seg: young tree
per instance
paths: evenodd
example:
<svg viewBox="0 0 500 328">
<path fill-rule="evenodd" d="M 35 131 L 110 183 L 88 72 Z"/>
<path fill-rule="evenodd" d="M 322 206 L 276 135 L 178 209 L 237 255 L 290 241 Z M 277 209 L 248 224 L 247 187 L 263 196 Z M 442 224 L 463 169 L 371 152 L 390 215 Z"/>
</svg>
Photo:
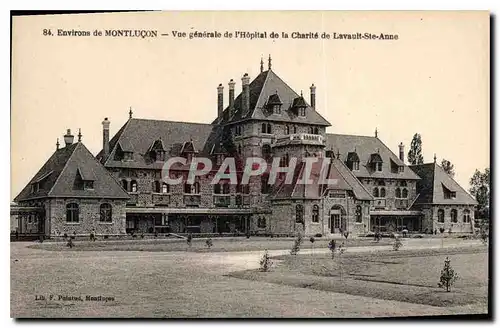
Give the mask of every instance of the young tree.
<svg viewBox="0 0 500 328">
<path fill-rule="evenodd" d="M 452 267 L 451 267 L 449 258 L 447 256 L 446 258 L 443 269 L 442 268 L 439 284 L 438 282 L 438 287 L 446 289 L 447 292 L 450 292 L 451 287 L 458 278 L 458 274 L 456 274 Z"/>
<path fill-rule="evenodd" d="M 206 245 L 209 250 L 213 245 L 212 239 L 210 238 L 209 237 L 206 241 Z"/>
<path fill-rule="evenodd" d="M 453 178 L 455 174 L 454 169 L 454 165 L 449 161 L 445 159 L 444 158 L 441 162 L 441 166 L 446 173 L 451 177 Z"/>
<path fill-rule="evenodd" d="M 293 245 L 291 250 L 290 253 L 292 255 L 297 255 L 300 250 L 300 246 L 302 243 L 302 234 L 299 233 L 297 237 L 294 241 L 294 245 Z"/>
<path fill-rule="evenodd" d="M 260 261 L 260 271 L 265 272 L 271 271 L 270 270 L 270 269 L 273 263 L 272 262 L 268 253 L 267 249 L 265 249 L 265 251 Z"/>
<path fill-rule="evenodd" d="M 490 169 L 487 167 L 483 173 L 476 169 L 473 175 L 470 180 L 470 186 L 471 186 L 469 190 L 472 196 L 474 196 L 478 203 L 475 217 L 479 220 L 475 220 L 479 225 L 480 221 L 484 222 L 489 222 L 490 193 Z"/>
<path fill-rule="evenodd" d="M 408 162 L 413 165 L 418 164 L 423 164 L 422 146 L 422 142 L 420 134 L 416 133 L 415 133 L 411 142 L 410 148 L 408 154 Z"/>
</svg>

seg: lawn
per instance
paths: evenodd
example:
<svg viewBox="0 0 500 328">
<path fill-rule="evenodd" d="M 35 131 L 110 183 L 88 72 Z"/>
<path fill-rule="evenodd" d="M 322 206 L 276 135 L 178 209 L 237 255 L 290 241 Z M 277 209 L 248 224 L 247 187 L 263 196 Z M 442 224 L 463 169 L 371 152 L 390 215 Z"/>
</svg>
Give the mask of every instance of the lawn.
<svg viewBox="0 0 500 328">
<path fill-rule="evenodd" d="M 488 254 L 484 248 L 476 247 L 467 249 L 445 249 L 394 251 L 375 252 L 368 254 L 362 253 L 354 254 L 344 253 L 341 259 L 337 256 L 334 261 L 329 254 L 303 255 L 286 255 L 273 258 L 276 263 L 271 272 L 260 272 L 256 270 L 248 270 L 230 273 L 230 277 L 269 282 L 284 285 L 363 296 L 367 296 L 379 299 L 390 300 L 444 307 L 451 306 L 461 306 L 471 304 L 487 304 L 488 274 Z M 446 256 L 450 258 L 452 266 L 459 275 L 459 278 L 453 287 L 451 293 L 437 287 Z"/>
<path fill-rule="evenodd" d="M 242 237 L 236 237 L 232 238 L 212 238 L 213 246 L 209 249 L 206 244 L 206 239 L 193 239 L 190 247 L 185 240 L 175 239 L 154 239 L 115 241 L 100 241 L 96 242 L 84 241 L 74 241 L 75 247 L 71 248 L 67 247 L 65 242 L 47 242 L 40 244 L 35 244 L 29 247 L 39 249 L 54 251 L 133 251 L 156 252 L 190 251 L 193 252 L 218 252 L 241 251 L 261 251 L 265 249 L 274 250 L 291 249 L 294 242 L 294 238 L 281 238 L 255 237 L 248 238 Z M 348 239 L 348 245 L 356 247 L 361 247 L 365 246 L 369 247 L 386 245 L 390 245 L 390 240 L 386 239 L 376 243 L 372 238 Z M 316 249 L 327 249 L 330 239 L 316 239 L 314 245 L 306 238 L 301 247 L 304 249 L 309 249 L 313 247 Z M 340 244 L 340 237 L 337 242 Z"/>
</svg>

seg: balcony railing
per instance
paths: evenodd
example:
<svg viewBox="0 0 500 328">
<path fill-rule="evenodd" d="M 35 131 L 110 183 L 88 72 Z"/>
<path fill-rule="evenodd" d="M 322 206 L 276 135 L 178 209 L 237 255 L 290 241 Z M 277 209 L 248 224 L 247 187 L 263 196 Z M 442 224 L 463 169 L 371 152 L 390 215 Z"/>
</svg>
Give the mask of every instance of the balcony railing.
<svg viewBox="0 0 500 328">
<path fill-rule="evenodd" d="M 289 141 L 296 142 L 302 142 L 309 143 L 324 144 L 325 140 L 323 136 L 318 134 L 298 133 L 294 134 L 293 134 L 282 136 L 277 138 L 275 144 L 281 144 L 291 142 Z"/>
<path fill-rule="evenodd" d="M 187 206 L 199 206 L 201 203 L 201 195 L 199 194 L 184 194 L 184 204 Z"/>
<path fill-rule="evenodd" d="M 377 198 L 372 201 L 372 206 L 375 208 L 385 208 L 386 206 L 386 199 L 384 198 Z"/>
<path fill-rule="evenodd" d="M 214 195 L 213 197 L 214 205 L 217 207 L 229 207 L 230 205 L 231 198 L 230 195 Z"/>
<path fill-rule="evenodd" d="M 408 199 L 395 199 L 395 207 L 398 209 L 407 209 L 408 207 Z"/>
<path fill-rule="evenodd" d="M 168 206 L 170 203 L 170 195 L 168 194 L 153 194 L 152 196 L 152 200 L 153 204 L 157 205 L 161 205 Z"/>
<path fill-rule="evenodd" d="M 250 204 L 250 195 L 246 194 L 237 194 L 235 200 L 236 206 L 249 206 Z"/>
</svg>

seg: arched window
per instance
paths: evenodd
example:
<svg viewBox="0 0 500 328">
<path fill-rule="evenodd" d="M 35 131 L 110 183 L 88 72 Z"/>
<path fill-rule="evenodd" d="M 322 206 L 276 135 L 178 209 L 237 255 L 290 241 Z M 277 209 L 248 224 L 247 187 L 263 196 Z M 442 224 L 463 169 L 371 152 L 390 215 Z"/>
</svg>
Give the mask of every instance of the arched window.
<svg viewBox="0 0 500 328">
<path fill-rule="evenodd" d="M 450 213 L 451 221 L 452 223 L 456 223 L 458 222 L 457 217 L 457 211 L 456 209 L 452 209 Z"/>
<path fill-rule="evenodd" d="M 381 188 L 380 191 L 380 197 L 382 198 L 386 197 L 386 192 L 385 188 Z"/>
<path fill-rule="evenodd" d="M 137 192 L 138 190 L 138 188 L 137 181 L 133 180 L 131 182 L 131 192 Z"/>
<path fill-rule="evenodd" d="M 293 133 L 296 134 L 297 132 L 297 126 L 294 126 L 293 129 Z"/>
<path fill-rule="evenodd" d="M 356 217 L 356 221 L 357 223 L 361 223 L 362 221 L 362 207 L 359 205 L 357 205 L 356 208 L 356 213 L 355 211 Z"/>
<path fill-rule="evenodd" d="M 169 185 L 167 183 L 163 182 L 162 185 L 162 193 L 169 193 Z"/>
<path fill-rule="evenodd" d="M 314 130 L 312 126 L 310 127 L 309 128 L 309 132 L 310 134 L 314 134 Z"/>
<path fill-rule="evenodd" d="M 470 223 L 471 221 L 470 215 L 470 211 L 467 209 L 466 208 L 463 212 L 463 222 L 466 223 Z"/>
<path fill-rule="evenodd" d="M 401 180 L 400 182 L 400 186 L 405 187 L 407 186 L 407 184 L 406 180 Z"/>
<path fill-rule="evenodd" d="M 438 222 L 440 223 L 444 223 L 444 211 L 443 209 L 439 209 L 438 212 Z"/>
<path fill-rule="evenodd" d="M 374 188 L 373 191 L 373 196 L 375 197 L 379 197 L 379 192 L 378 188 Z"/>
<path fill-rule="evenodd" d="M 290 134 L 290 128 L 287 124 L 285 127 L 285 134 L 288 135 Z"/>
<path fill-rule="evenodd" d="M 107 203 L 104 203 L 100 205 L 100 221 L 103 222 L 112 222 L 112 208 L 111 204 Z"/>
<path fill-rule="evenodd" d="M 304 210 L 303 205 L 299 204 L 298 204 L 296 206 L 296 222 L 299 223 L 303 223 L 304 221 L 304 217 L 303 219 L 304 214 Z"/>
<path fill-rule="evenodd" d="M 400 188 L 396 188 L 395 193 L 395 197 L 397 198 L 401 198 L 401 190 Z"/>
<path fill-rule="evenodd" d="M 319 206 L 317 205 L 313 205 L 312 212 L 312 222 L 319 222 Z"/>
<path fill-rule="evenodd" d="M 267 125 L 267 132 L 268 134 L 272 134 L 272 126 L 269 122 Z"/>
<path fill-rule="evenodd" d="M 402 192 L 402 198 L 408 198 L 408 191 L 405 187 Z"/>
<path fill-rule="evenodd" d="M 66 222 L 74 223 L 78 223 L 79 221 L 79 205 L 76 203 L 70 203 L 66 205 Z"/>
<path fill-rule="evenodd" d="M 129 191 L 128 184 L 127 180 L 122 180 L 122 188 L 127 191 Z"/>
</svg>

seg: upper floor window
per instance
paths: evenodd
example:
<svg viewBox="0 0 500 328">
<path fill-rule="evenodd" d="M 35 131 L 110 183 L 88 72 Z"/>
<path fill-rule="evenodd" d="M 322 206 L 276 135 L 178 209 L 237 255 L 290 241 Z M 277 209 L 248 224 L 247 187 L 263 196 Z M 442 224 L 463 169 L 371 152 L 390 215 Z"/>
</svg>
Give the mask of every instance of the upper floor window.
<svg viewBox="0 0 500 328">
<path fill-rule="evenodd" d="M 107 203 L 104 203 L 100 205 L 100 221 L 103 222 L 112 222 L 112 208 L 111 204 Z"/>
<path fill-rule="evenodd" d="M 356 217 L 356 221 L 357 223 L 361 223 L 362 221 L 362 207 L 359 205 L 356 206 L 356 211 L 355 213 Z"/>
<path fill-rule="evenodd" d="M 312 212 L 312 222 L 319 222 L 319 206 L 317 205 L 313 205 Z"/>
<path fill-rule="evenodd" d="M 271 123 L 262 123 L 262 133 L 268 134 L 272 134 L 272 127 Z"/>
<path fill-rule="evenodd" d="M 377 197 L 379 197 L 379 190 L 376 186 L 373 190 L 373 197 L 379 198 Z"/>
<path fill-rule="evenodd" d="M 357 161 L 353 162 L 352 163 L 353 168 L 351 168 L 355 171 L 359 171 L 359 162 Z"/>
<path fill-rule="evenodd" d="M 299 107 L 298 110 L 298 115 L 302 117 L 305 117 L 306 115 L 306 108 L 304 107 Z"/>
<path fill-rule="evenodd" d="M 261 193 L 263 194 L 267 194 L 269 193 L 271 188 L 269 182 L 268 184 L 269 178 L 267 175 L 262 175 L 261 178 Z"/>
<path fill-rule="evenodd" d="M 83 186 L 84 190 L 93 190 L 94 188 L 94 181 L 92 180 L 83 180 Z"/>
<path fill-rule="evenodd" d="M 293 133 L 296 134 L 297 132 L 297 126 L 293 126 Z"/>
<path fill-rule="evenodd" d="M 382 171 L 382 163 L 378 162 L 380 163 L 376 163 L 376 167 L 377 171 Z"/>
<path fill-rule="evenodd" d="M 131 183 L 131 188 L 130 188 L 131 190 L 129 191 L 133 192 L 137 192 L 138 190 L 138 185 L 136 181 L 134 180 L 132 180 Z"/>
<path fill-rule="evenodd" d="M 465 223 L 469 223 L 471 222 L 470 211 L 467 209 L 466 208 L 463 212 L 463 222 Z"/>
<path fill-rule="evenodd" d="M 444 211 L 443 209 L 439 209 L 438 212 L 438 222 L 440 223 L 444 223 Z"/>
<path fill-rule="evenodd" d="M 128 181 L 126 180 L 122 180 L 121 184 L 123 189 L 127 191 L 129 191 L 128 186 Z"/>
<path fill-rule="evenodd" d="M 385 198 L 386 196 L 386 192 L 385 188 L 381 187 L 383 188 L 380 188 L 380 196 L 381 198 Z"/>
<path fill-rule="evenodd" d="M 395 197 L 397 198 L 401 198 L 402 195 L 401 190 L 400 188 L 396 188 L 395 193 Z"/>
<path fill-rule="evenodd" d="M 79 205 L 76 203 L 70 203 L 66 205 L 66 222 L 74 223 L 78 223 L 79 221 Z"/>
<path fill-rule="evenodd" d="M 290 133 L 290 128 L 287 124 L 285 127 L 285 135 L 289 135 Z"/>
<path fill-rule="evenodd" d="M 235 125 L 234 132 L 235 136 L 240 136 L 242 133 L 242 126 L 238 125 L 236 127 Z"/>
<path fill-rule="evenodd" d="M 450 213 L 451 221 L 452 223 L 456 223 L 458 222 L 457 215 L 457 211 L 456 209 L 452 209 Z"/>
<path fill-rule="evenodd" d="M 191 194 L 199 194 L 200 192 L 200 186 L 198 182 L 193 183 L 195 184 L 189 184 L 185 183 L 184 186 L 184 193 Z"/>
<path fill-rule="evenodd" d="M 162 192 L 161 191 L 161 185 L 160 181 L 154 181 L 153 184 L 153 192 L 158 193 Z"/>
<path fill-rule="evenodd" d="M 408 198 L 408 190 L 405 188 L 403 188 L 402 193 L 402 198 Z"/>
<path fill-rule="evenodd" d="M 238 184 L 236 187 L 236 192 L 242 194 L 250 194 L 250 188 L 249 184 Z"/>
<path fill-rule="evenodd" d="M 162 185 L 162 193 L 169 193 L 169 185 L 167 183 L 163 182 Z"/>
<path fill-rule="evenodd" d="M 264 217 L 259 217 L 257 221 L 257 224 L 258 228 L 266 228 L 266 218 Z"/>
<path fill-rule="evenodd" d="M 274 114 L 280 114 L 281 112 L 281 105 L 277 104 L 273 106 L 273 110 Z"/>
<path fill-rule="evenodd" d="M 271 155 L 271 146 L 268 144 L 264 144 L 262 147 L 262 155 L 263 157 L 267 157 Z"/>
</svg>

